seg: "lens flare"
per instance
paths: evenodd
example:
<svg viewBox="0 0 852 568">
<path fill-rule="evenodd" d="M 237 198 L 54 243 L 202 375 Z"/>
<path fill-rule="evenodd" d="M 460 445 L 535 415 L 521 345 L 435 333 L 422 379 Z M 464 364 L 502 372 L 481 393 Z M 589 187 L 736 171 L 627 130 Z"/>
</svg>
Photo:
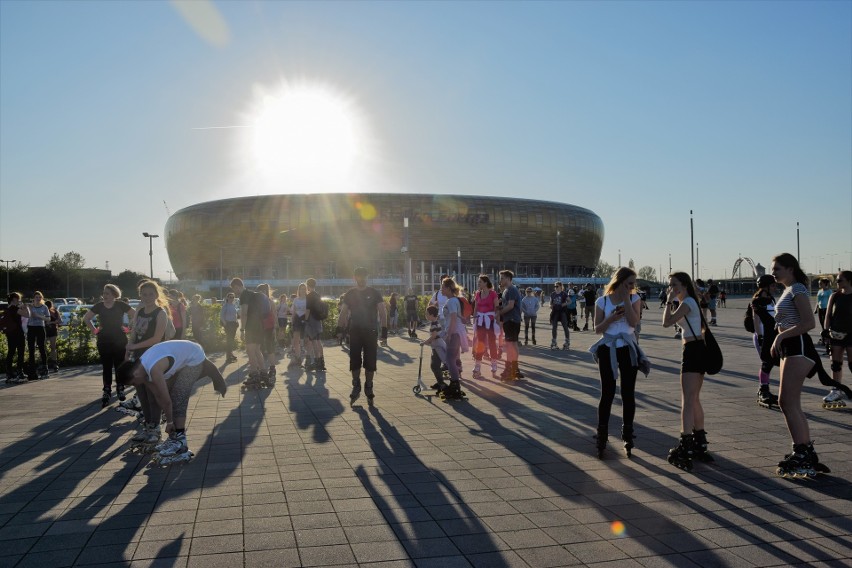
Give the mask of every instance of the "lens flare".
<svg viewBox="0 0 852 568">
<path fill-rule="evenodd" d="M 615 521 L 611 523 L 611 530 L 614 536 L 620 537 L 625 536 L 626 527 L 623 522 L 619 521 Z"/>
</svg>

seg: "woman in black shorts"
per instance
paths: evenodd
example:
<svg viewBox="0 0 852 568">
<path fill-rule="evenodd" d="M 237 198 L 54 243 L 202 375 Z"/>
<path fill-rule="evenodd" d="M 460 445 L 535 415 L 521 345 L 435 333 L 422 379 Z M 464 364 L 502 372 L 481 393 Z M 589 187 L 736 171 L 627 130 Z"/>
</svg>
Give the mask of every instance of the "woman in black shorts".
<svg viewBox="0 0 852 568">
<path fill-rule="evenodd" d="M 708 462 L 714 460 L 707 452 L 707 440 L 704 428 L 704 412 L 700 400 L 700 394 L 706 369 L 706 346 L 704 342 L 705 327 L 700 306 L 700 297 L 689 275 L 683 272 L 675 272 L 670 277 L 666 303 L 663 315 L 663 327 L 669 327 L 681 320 L 682 340 L 681 388 L 682 392 L 681 431 L 680 444 L 669 452 L 668 462 L 685 469 L 691 470 L 693 458 Z M 675 302 L 679 302 L 675 310 Z"/>
</svg>

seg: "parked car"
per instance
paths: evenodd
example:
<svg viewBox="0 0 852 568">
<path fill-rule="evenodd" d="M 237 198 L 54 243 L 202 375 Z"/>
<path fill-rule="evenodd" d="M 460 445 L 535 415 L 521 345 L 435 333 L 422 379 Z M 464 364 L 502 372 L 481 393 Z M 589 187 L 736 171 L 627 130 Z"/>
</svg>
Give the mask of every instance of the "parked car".
<svg viewBox="0 0 852 568">
<path fill-rule="evenodd" d="M 71 324 L 73 320 L 81 320 L 86 311 L 87 310 L 81 310 L 82 306 L 71 304 L 58 305 L 57 309 L 61 317 L 62 325 L 67 325 Z"/>
<path fill-rule="evenodd" d="M 59 306 L 68 304 L 68 300 L 65 298 L 53 298 L 52 300 L 54 307 L 58 308 Z"/>
</svg>

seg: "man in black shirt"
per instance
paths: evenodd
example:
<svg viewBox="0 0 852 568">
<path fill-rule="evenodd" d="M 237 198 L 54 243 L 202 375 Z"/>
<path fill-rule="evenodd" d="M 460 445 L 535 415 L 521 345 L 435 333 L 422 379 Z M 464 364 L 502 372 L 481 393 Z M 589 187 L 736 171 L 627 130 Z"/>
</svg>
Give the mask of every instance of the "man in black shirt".
<svg viewBox="0 0 852 568">
<path fill-rule="evenodd" d="M 304 367 L 306 371 L 325 371 L 324 356 L 323 347 L 321 341 L 323 329 L 323 321 L 319 316 L 323 300 L 320 295 L 316 292 L 316 281 L 313 277 L 306 280 L 307 294 L 306 299 L 305 330 L 304 330 L 307 355 L 307 360 Z"/>
<path fill-rule="evenodd" d="M 245 338 L 246 350 L 249 362 L 249 374 L 248 383 L 259 384 L 267 374 L 261 349 L 261 345 L 263 338 L 263 332 L 262 321 L 264 316 L 263 311 L 265 300 L 259 293 L 245 288 L 243 281 L 239 278 L 234 278 L 229 285 L 239 299 L 240 305 L 240 318 Z"/>
<path fill-rule="evenodd" d="M 354 272 L 356 287 L 348 290 L 343 296 L 338 325 L 342 327 L 349 326 L 350 346 L 349 352 L 352 377 L 352 392 L 349 399 L 353 403 L 360 397 L 361 387 L 360 373 L 362 365 L 365 371 L 364 393 L 371 405 L 374 397 L 373 380 L 377 365 L 377 317 L 381 323 L 382 340 L 387 340 L 387 315 L 386 306 L 380 292 L 374 288 L 367 286 L 367 269 L 359 266 Z"/>
<path fill-rule="evenodd" d="M 407 316 L 409 337 L 417 338 L 416 330 L 418 321 L 418 297 L 414 293 L 413 289 L 409 287 L 408 293 L 404 298 L 406 312 Z"/>
</svg>

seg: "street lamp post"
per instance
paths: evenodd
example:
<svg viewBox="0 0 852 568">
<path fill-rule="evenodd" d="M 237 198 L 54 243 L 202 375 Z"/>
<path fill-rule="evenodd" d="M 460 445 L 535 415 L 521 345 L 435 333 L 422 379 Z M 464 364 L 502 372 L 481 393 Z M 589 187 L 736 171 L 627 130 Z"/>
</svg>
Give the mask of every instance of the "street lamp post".
<svg viewBox="0 0 852 568">
<path fill-rule="evenodd" d="M 461 252 L 459 247 L 457 251 L 458 265 L 458 276 L 457 281 L 461 279 Z"/>
<path fill-rule="evenodd" d="M 155 234 L 150 234 L 147 232 L 143 232 L 143 237 L 149 238 L 149 254 L 150 272 L 150 276 L 153 280 L 153 255 L 152 246 L 153 238 L 157 238 L 160 236 Z"/>
<path fill-rule="evenodd" d="M 561 259 L 560 240 L 561 234 L 558 229 L 556 234 L 557 238 L 557 266 L 556 277 L 557 281 L 560 277 L 561 267 Z"/>
<path fill-rule="evenodd" d="M 10 278 L 9 280 L 10 272 L 9 265 L 18 261 L 16 260 L 4 260 L 0 259 L 0 262 L 2 262 L 6 264 L 7 288 L 6 292 L 7 296 L 7 298 L 10 293 Z"/>
</svg>

